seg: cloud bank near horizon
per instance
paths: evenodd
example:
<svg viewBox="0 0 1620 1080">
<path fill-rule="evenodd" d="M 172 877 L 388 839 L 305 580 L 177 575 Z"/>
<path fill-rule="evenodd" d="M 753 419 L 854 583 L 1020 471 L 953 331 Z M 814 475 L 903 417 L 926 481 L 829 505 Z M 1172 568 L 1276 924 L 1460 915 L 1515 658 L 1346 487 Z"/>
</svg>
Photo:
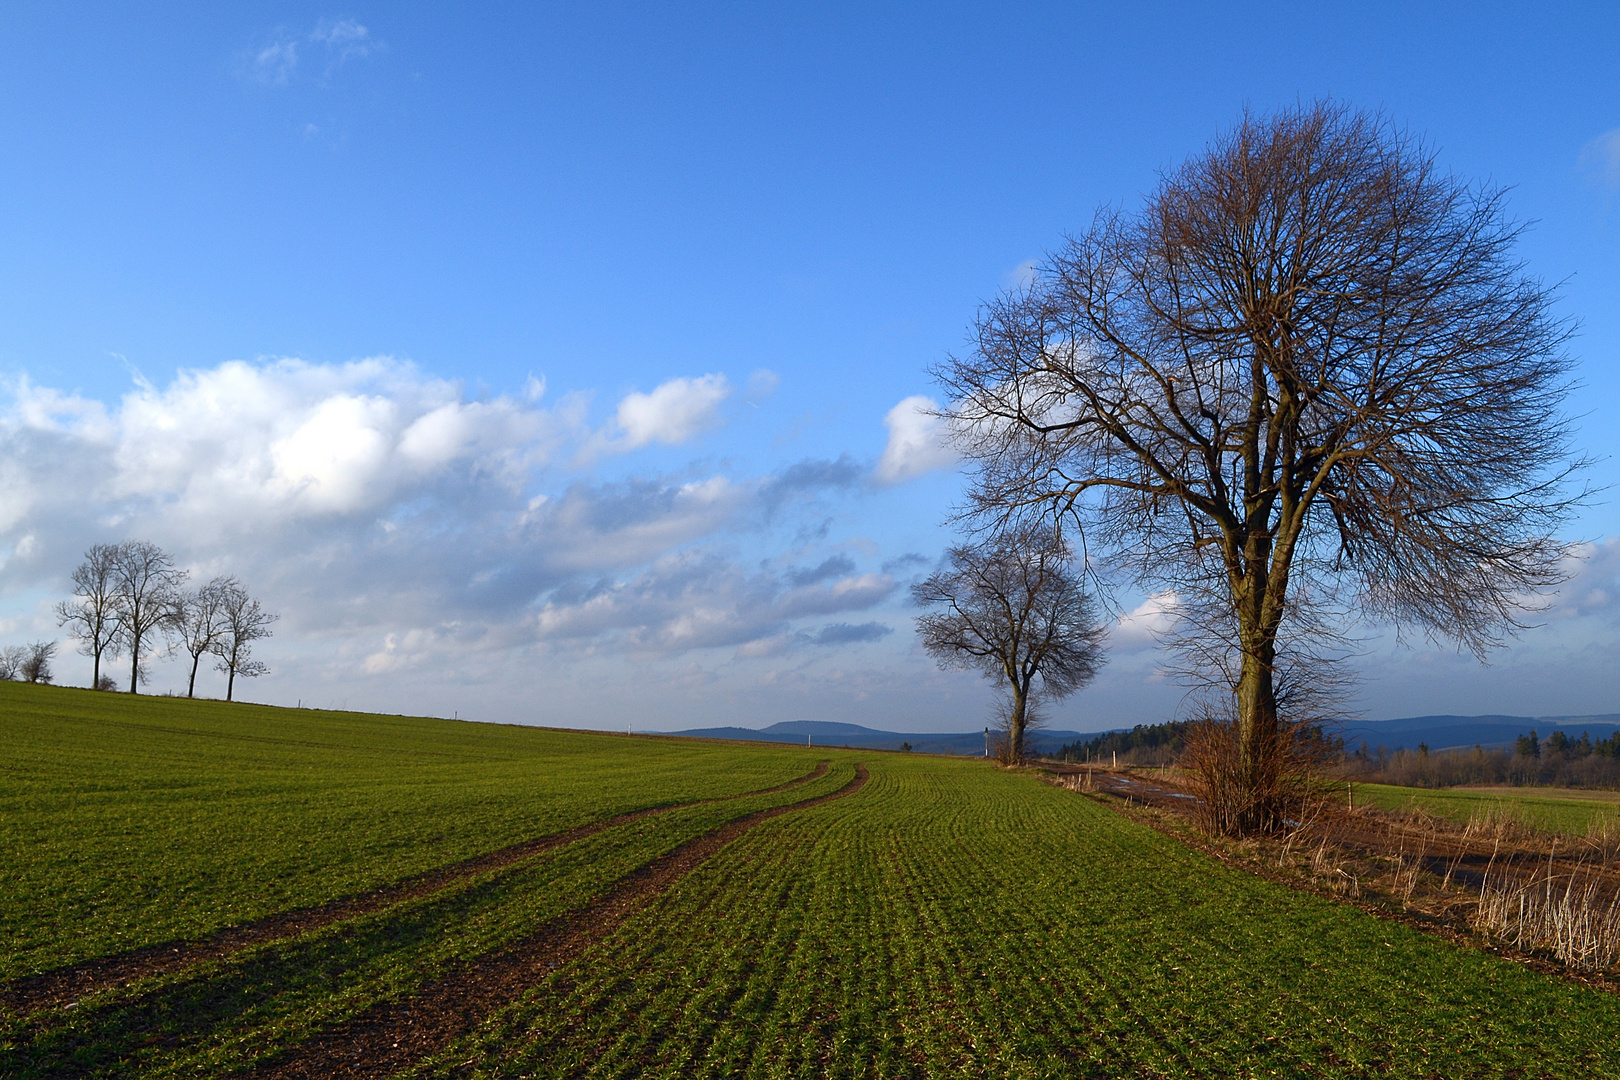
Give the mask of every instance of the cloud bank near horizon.
<svg viewBox="0 0 1620 1080">
<path fill-rule="evenodd" d="M 274 674 L 248 690 L 254 698 L 582 726 L 678 727 L 802 718 L 852 719 L 901 730 L 971 727 L 983 721 L 990 692 L 975 675 L 939 671 L 915 644 L 906 584 L 927 572 L 952 537 L 941 530 L 933 550 L 913 551 L 871 531 L 905 498 L 905 482 L 952 466 L 927 397 L 908 397 L 871 424 L 882 453 L 798 458 L 769 469 L 714 464 L 706 449 L 744 398 L 723 373 L 676 377 L 593 409 L 588 392 L 551 397 L 537 378 L 515 393 L 469 396 L 463 387 L 392 357 L 336 365 L 281 358 L 182 371 L 163 386 L 141 378 L 112 403 L 15 378 L 0 393 L 0 634 L 12 640 L 58 636 L 48 608 L 68 592 L 67 576 L 91 542 L 146 538 L 168 547 L 197 579 L 235 573 L 284 618 L 265 650 Z M 1362 654 L 1364 713 L 1375 717 L 1438 712 L 1574 713 L 1606 710 L 1620 687 L 1620 539 L 1572 546 L 1573 577 L 1520 643 L 1483 668 L 1442 644 L 1404 648 L 1375 627 Z M 1174 593 L 1126 598 L 1109 638 L 1110 661 L 1097 683 L 1053 715 L 1057 726 L 1108 727 L 1162 719 L 1175 712 L 1183 691 L 1157 671 L 1156 635 L 1168 627 Z M 750 404 L 775 390 L 776 377 L 755 372 L 744 395 Z M 77 682 L 76 659 L 64 655 L 63 676 Z M 173 673 L 158 664 L 156 691 Z"/>
</svg>

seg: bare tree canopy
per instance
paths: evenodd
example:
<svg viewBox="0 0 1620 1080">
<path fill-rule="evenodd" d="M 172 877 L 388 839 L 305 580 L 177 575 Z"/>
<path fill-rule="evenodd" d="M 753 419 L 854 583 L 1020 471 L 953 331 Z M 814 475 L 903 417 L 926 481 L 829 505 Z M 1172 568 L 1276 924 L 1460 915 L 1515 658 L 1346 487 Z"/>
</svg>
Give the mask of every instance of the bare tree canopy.
<svg viewBox="0 0 1620 1080">
<path fill-rule="evenodd" d="M 80 653 L 93 659 L 92 688 L 100 686 L 102 657 L 114 658 L 119 652 L 118 593 L 116 586 L 116 569 L 117 545 L 95 544 L 86 553 L 84 562 L 73 572 L 74 598 L 57 604 L 56 611 L 59 625 L 67 628 L 71 635 L 80 641 Z"/>
<path fill-rule="evenodd" d="M 1071 564 L 1071 552 L 1055 529 L 1037 528 L 996 535 L 977 545 L 955 547 L 947 553 L 947 566 L 912 588 L 913 598 L 930 611 L 917 620 L 924 648 L 944 667 L 975 667 L 1007 691 L 1005 754 L 1010 763 L 1023 759 L 1024 735 L 1037 692 L 1045 698 L 1062 699 L 1090 681 L 1101 665 L 1103 629 L 1095 624 L 1091 602 Z"/>
<path fill-rule="evenodd" d="M 251 597 L 240 583 L 231 577 L 221 588 L 220 601 L 221 631 L 211 650 L 220 659 L 216 669 L 228 675 L 227 701 L 233 700 L 234 682 L 236 677 L 252 678 L 268 673 L 268 665 L 251 657 L 252 642 L 272 636 L 271 625 L 278 619 L 277 615 L 264 612 L 259 602 Z"/>
<path fill-rule="evenodd" d="M 1162 179 L 1138 213 L 1106 211 L 1050 259 L 1030 288 L 988 304 L 977 321 L 975 348 L 939 373 L 955 401 L 954 425 L 977 468 L 973 510 L 1012 518 L 1057 510 L 1077 522 L 1089 552 L 1146 585 L 1185 589 L 1209 602 L 1238 657 L 1232 689 L 1246 789 L 1255 795 L 1241 828 L 1270 828 L 1276 816 L 1265 800 L 1279 723 L 1274 682 L 1279 642 L 1296 595 L 1341 595 L 1363 615 L 1421 628 L 1482 654 L 1516 627 L 1521 598 L 1561 580 L 1562 545 L 1554 538 L 1574 502 L 1565 399 L 1569 326 L 1551 314 L 1552 291 L 1528 274 L 1514 248 L 1521 229 L 1505 217 L 1502 192 L 1475 188 L 1439 171 L 1432 150 L 1381 117 L 1322 103 L 1267 117 L 1250 117 Z"/>
<path fill-rule="evenodd" d="M 53 680 L 51 661 L 55 654 L 57 647 L 56 642 L 34 642 L 27 647 L 26 654 L 18 669 L 18 676 L 22 681 L 38 684 L 50 684 Z"/>
<path fill-rule="evenodd" d="M 176 610 L 176 629 L 182 643 L 193 661 L 189 676 L 187 698 L 194 697 L 196 676 L 202 655 L 213 652 L 227 631 L 226 608 L 234 592 L 242 592 L 240 583 L 233 577 L 219 575 L 199 588 L 181 595 Z"/>
<path fill-rule="evenodd" d="M 153 647 L 154 639 L 165 640 L 175 627 L 175 613 L 187 573 L 175 567 L 171 556 L 157 545 L 144 541 L 126 541 L 115 546 L 113 562 L 113 589 L 116 600 L 116 628 L 118 645 L 129 653 L 131 660 L 130 694 L 137 693 L 142 671 L 142 656 Z"/>
</svg>

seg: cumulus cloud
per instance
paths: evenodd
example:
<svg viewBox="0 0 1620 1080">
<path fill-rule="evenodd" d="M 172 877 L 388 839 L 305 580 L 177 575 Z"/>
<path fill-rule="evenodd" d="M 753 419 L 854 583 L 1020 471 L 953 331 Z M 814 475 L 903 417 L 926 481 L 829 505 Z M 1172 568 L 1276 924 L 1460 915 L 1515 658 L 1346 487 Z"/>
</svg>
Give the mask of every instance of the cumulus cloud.
<svg viewBox="0 0 1620 1080">
<path fill-rule="evenodd" d="M 596 657 L 630 654 L 669 663 L 694 650 L 726 648 L 743 660 L 775 649 L 808 650 L 878 634 L 864 624 L 836 621 L 886 602 L 898 585 L 839 549 L 741 562 L 733 544 L 823 518 L 822 501 L 860 485 L 861 468 L 851 460 L 805 460 L 764 476 L 704 472 L 595 481 L 569 473 L 577 449 L 596 437 L 577 394 L 541 405 L 545 386 L 535 378 L 517 393 L 469 401 L 459 385 L 385 356 L 338 365 L 283 359 L 182 371 L 162 386 L 139 378 L 119 400 L 102 402 L 17 378 L 0 386 L 0 602 L 0 626 L 55 628 L 47 613 L 86 546 L 135 536 L 165 545 L 197 578 L 232 572 L 283 617 L 266 653 L 277 675 L 297 679 L 289 701 L 311 683 L 446 686 L 497 678 L 504 663 L 528 670 L 550 653 L 568 654 L 567 669 Z"/>
<path fill-rule="evenodd" d="M 956 457 L 954 451 L 947 445 L 945 423 L 937 416 L 938 404 L 932 399 L 918 394 L 903 399 L 886 414 L 884 422 L 888 430 L 888 442 L 874 474 L 883 483 L 896 483 L 954 464 Z"/>
<path fill-rule="evenodd" d="M 631 392 L 620 399 L 614 421 L 581 448 L 580 458 L 587 461 L 604 454 L 623 453 L 655 443 L 672 446 L 684 443 L 721 423 L 720 405 L 731 395 L 732 389 L 725 375 L 712 373 L 696 378 L 679 377 L 665 381 L 649 393 Z"/>
<path fill-rule="evenodd" d="M 1121 615 L 1117 621 L 1111 636 L 1116 644 L 1127 649 L 1137 649 L 1156 645 L 1162 635 L 1173 627 L 1179 606 L 1179 596 L 1173 591 L 1167 590 L 1152 594 L 1131 611 Z"/>
<path fill-rule="evenodd" d="M 631 393 L 621 400 L 617 413 L 617 420 L 627 446 L 634 448 L 656 441 L 667 445 L 679 444 L 718 424 L 720 404 L 730 395 L 730 387 L 724 375 L 711 374 L 696 378 L 675 378 L 661 384 L 650 393 Z"/>
</svg>

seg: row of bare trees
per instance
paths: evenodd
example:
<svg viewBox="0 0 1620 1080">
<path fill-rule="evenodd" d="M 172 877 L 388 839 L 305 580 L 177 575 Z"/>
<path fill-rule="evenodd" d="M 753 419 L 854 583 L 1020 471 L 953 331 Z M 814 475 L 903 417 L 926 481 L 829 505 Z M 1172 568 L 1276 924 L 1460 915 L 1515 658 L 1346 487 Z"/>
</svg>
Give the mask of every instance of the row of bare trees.
<svg viewBox="0 0 1620 1080">
<path fill-rule="evenodd" d="M 51 663 L 57 647 L 55 642 L 33 642 L 26 646 L 8 646 L 0 650 L 0 681 L 17 681 L 38 684 L 50 684 L 53 679 Z"/>
<path fill-rule="evenodd" d="M 57 606 L 58 621 L 80 642 L 80 652 L 93 660 L 92 687 L 103 688 L 102 662 L 127 654 L 130 664 L 129 693 L 137 693 L 150 657 L 179 643 L 191 660 L 187 697 L 194 696 L 197 673 L 204 655 L 216 657 L 215 669 L 227 675 L 227 699 L 232 700 L 236 677 L 251 678 L 267 673 L 269 667 L 252 656 L 253 643 L 269 636 L 277 616 L 266 612 L 235 577 L 221 575 L 194 589 L 187 589 L 188 572 L 176 566 L 170 554 L 147 540 L 93 545 L 73 575 L 74 595 Z"/>
<path fill-rule="evenodd" d="M 1081 566 L 1105 588 L 1124 586 L 1174 596 L 1176 670 L 1204 689 L 1204 717 L 1230 734 L 1205 743 L 1234 801 L 1230 832 L 1281 828 L 1297 725 L 1317 719 L 1356 620 L 1371 618 L 1452 641 L 1482 657 L 1522 625 L 1525 602 L 1567 576 L 1566 548 L 1556 535 L 1584 496 L 1563 405 L 1569 386 L 1571 325 L 1553 312 L 1554 291 L 1526 271 L 1501 190 L 1473 186 L 1442 170 L 1431 147 L 1381 116 L 1322 102 L 1243 122 L 1162 178 L 1135 211 L 1105 209 L 1040 266 L 1033 280 L 984 306 L 973 329 L 971 349 L 936 372 L 952 404 L 942 412 L 974 474 L 964 517 L 1013 537 L 1063 530 L 1081 550 Z M 922 599 L 953 602 L 930 585 Z"/>
</svg>

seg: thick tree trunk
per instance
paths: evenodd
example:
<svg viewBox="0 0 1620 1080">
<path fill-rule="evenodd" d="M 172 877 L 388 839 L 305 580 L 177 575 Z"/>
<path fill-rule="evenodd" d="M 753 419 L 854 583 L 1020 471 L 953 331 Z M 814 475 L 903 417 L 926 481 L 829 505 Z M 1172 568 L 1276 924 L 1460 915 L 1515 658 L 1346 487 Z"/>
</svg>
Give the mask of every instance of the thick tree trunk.
<svg viewBox="0 0 1620 1080">
<path fill-rule="evenodd" d="M 1237 692 L 1238 747 L 1240 778 L 1248 803 L 1239 820 L 1239 828 L 1246 833 L 1271 830 L 1276 809 L 1273 804 L 1278 768 L 1277 752 L 1279 727 L 1274 680 L 1275 641 L 1263 640 L 1244 650 Z"/>
<path fill-rule="evenodd" d="M 191 670 L 187 697 L 190 698 L 194 697 L 194 685 L 201 654 L 197 652 L 194 656 L 193 666 Z"/>
<path fill-rule="evenodd" d="M 132 645 L 132 663 L 130 693 L 133 695 L 138 693 L 139 659 L 139 639 L 137 636 Z"/>
<path fill-rule="evenodd" d="M 1008 724 L 1007 764 L 1016 764 L 1022 761 L 1024 749 L 1024 735 L 1027 718 L 1027 692 L 1015 683 L 1012 685 L 1013 705 Z"/>
<path fill-rule="evenodd" d="M 99 689 L 100 680 L 99 669 L 101 654 L 100 650 L 93 651 L 93 672 L 91 689 Z"/>
<path fill-rule="evenodd" d="M 233 700 L 234 677 L 235 671 L 234 666 L 230 668 L 228 675 L 227 700 L 229 702 Z"/>
</svg>

